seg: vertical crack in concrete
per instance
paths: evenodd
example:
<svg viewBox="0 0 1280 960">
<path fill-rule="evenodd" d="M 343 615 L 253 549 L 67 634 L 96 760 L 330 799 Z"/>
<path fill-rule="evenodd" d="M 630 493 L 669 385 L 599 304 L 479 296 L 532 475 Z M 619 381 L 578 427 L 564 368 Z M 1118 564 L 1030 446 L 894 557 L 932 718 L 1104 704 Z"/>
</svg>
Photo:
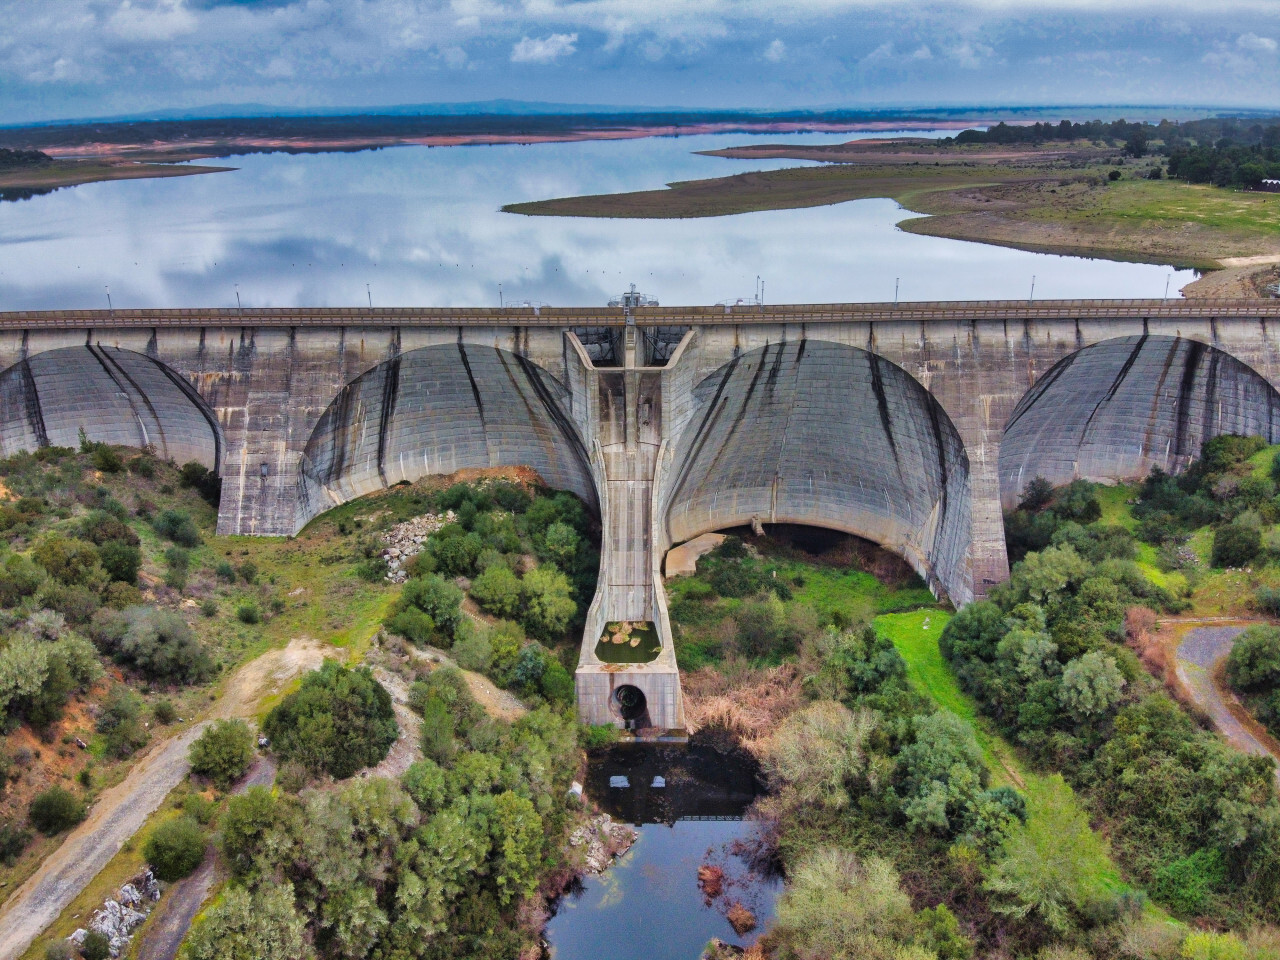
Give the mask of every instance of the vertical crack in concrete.
<svg viewBox="0 0 1280 960">
<path fill-rule="evenodd" d="M 1173 456 L 1180 457 L 1184 455 L 1188 440 L 1188 425 L 1187 418 L 1196 386 L 1198 368 L 1208 347 L 1197 341 L 1184 341 L 1188 346 L 1173 415 L 1175 430 Z"/>
<path fill-rule="evenodd" d="M 562 409 L 542 379 L 543 369 L 525 357 L 516 355 L 516 359 L 533 389 L 543 408 L 568 444 L 586 481 L 584 487 L 594 495 L 595 487 L 591 480 L 591 471 L 587 449 L 572 422 Z M 549 449 L 553 461 L 559 456 Z M 531 418 L 534 411 L 530 410 Z"/>
<path fill-rule="evenodd" d="M 1077 444 L 1077 465 L 1078 463 L 1078 451 L 1085 445 L 1093 421 L 1101 408 L 1112 400 L 1127 377 L 1140 355 L 1148 339 L 1148 334 L 1144 332 L 1138 339 L 1133 348 L 1118 372 L 1106 394 L 1098 400 L 1079 433 Z"/>
</svg>

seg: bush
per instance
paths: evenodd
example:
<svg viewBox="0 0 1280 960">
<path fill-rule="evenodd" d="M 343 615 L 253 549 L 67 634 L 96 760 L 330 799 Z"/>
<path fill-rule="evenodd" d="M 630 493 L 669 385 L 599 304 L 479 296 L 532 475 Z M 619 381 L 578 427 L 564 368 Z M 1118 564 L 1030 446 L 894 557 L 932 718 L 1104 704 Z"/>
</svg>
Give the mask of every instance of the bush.
<svg viewBox="0 0 1280 960">
<path fill-rule="evenodd" d="M 143 853 L 158 879 L 167 882 L 173 882 L 189 875 L 199 866 L 205 855 L 206 839 L 197 821 L 191 816 L 184 815 L 165 821 L 156 827 L 147 838 Z"/>
<path fill-rule="evenodd" d="M 238 605 L 236 612 L 237 619 L 242 623 L 248 625 L 255 625 L 261 623 L 261 614 L 257 604 L 251 601 L 247 601 Z"/>
<path fill-rule="evenodd" d="M 86 812 L 83 802 L 70 792 L 60 787 L 54 786 L 36 795 L 29 806 L 28 815 L 31 822 L 40 832 L 50 836 L 57 834 L 79 823 L 84 819 Z"/>
<path fill-rule="evenodd" d="M 177 611 L 135 605 L 123 611 L 124 633 L 112 650 L 118 659 L 133 666 L 149 678 L 173 683 L 194 684 L 205 682 L 215 673 L 215 666 L 208 652 Z"/>
<path fill-rule="evenodd" d="M 252 760 L 254 739 L 248 725 L 241 719 L 218 721 L 206 728 L 190 748 L 189 754 L 192 771 L 195 775 L 207 778 L 219 788 L 224 790 L 243 775 Z"/>
<path fill-rule="evenodd" d="M 0 822 L 0 863 L 7 867 L 12 867 L 33 836 L 29 831 L 22 828 L 15 822 L 6 820 Z"/>
<path fill-rule="evenodd" d="M 105 571 L 112 580 L 127 584 L 135 584 L 142 560 L 140 548 L 113 539 L 99 547 L 100 560 Z"/>
<path fill-rule="evenodd" d="M 182 547 L 193 548 L 200 545 L 201 541 L 198 529 L 187 513 L 173 509 L 167 509 L 153 519 L 152 524 L 157 533 Z"/>
<path fill-rule="evenodd" d="M 572 597 L 572 587 L 567 577 L 552 565 L 544 564 L 526 574 L 522 581 L 521 592 L 525 604 L 520 620 L 530 635 L 541 640 L 554 641 L 563 636 L 577 612 L 577 606 Z"/>
<path fill-rule="evenodd" d="M 177 712 L 173 702 L 165 697 L 155 702 L 153 709 L 153 716 L 156 721 L 163 725 L 168 725 L 174 722 L 177 718 Z"/>
<path fill-rule="evenodd" d="M 1233 688 L 1243 691 L 1280 687 L 1280 628 L 1269 625 L 1256 625 L 1245 630 L 1236 640 L 1227 659 L 1227 678 Z"/>
<path fill-rule="evenodd" d="M 617 743 L 620 738 L 620 731 L 614 724 L 592 725 L 582 724 L 579 728 L 579 742 L 582 747 L 587 750 L 599 749 L 609 747 Z"/>
<path fill-rule="evenodd" d="M 438 575 L 432 574 L 425 577 L 411 579 L 406 582 L 400 598 L 393 610 L 393 617 L 407 610 L 417 610 L 428 615 L 434 629 L 451 638 L 461 615 L 462 591 Z"/>
<path fill-rule="evenodd" d="M 1158 868 L 1150 891 L 1157 900 L 1183 915 L 1197 915 L 1204 910 L 1212 893 L 1226 881 L 1226 867 L 1218 850 L 1201 850 Z"/>
<path fill-rule="evenodd" d="M 384 624 L 390 632 L 404 637 L 419 646 L 426 645 L 435 637 L 435 623 L 429 615 L 415 607 L 410 607 L 393 614 Z"/>
<path fill-rule="evenodd" d="M 93 930 L 86 935 L 81 951 L 82 960 L 109 960 L 111 955 L 109 938 L 99 931 Z"/>
<path fill-rule="evenodd" d="M 491 565 L 472 582 L 471 596 L 485 610 L 499 617 L 508 618 L 516 616 L 522 608 L 521 591 L 521 581 L 508 567 L 498 564 Z"/>
<path fill-rule="evenodd" d="M 57 534 L 47 534 L 33 550 L 32 557 L 51 577 L 68 586 L 91 584 L 94 579 L 94 572 L 99 568 L 100 558 L 97 547 L 87 541 L 62 537 Z"/>
<path fill-rule="evenodd" d="M 120 472 L 124 466 L 122 459 L 112 448 L 104 444 L 96 445 L 91 458 L 94 467 L 101 472 L 114 474 Z"/>
<path fill-rule="evenodd" d="M 130 756 L 147 743 L 149 736 L 140 719 L 143 705 L 141 698 L 134 691 L 123 685 L 114 685 L 111 690 L 97 718 L 96 729 L 105 736 L 107 751 L 111 756 L 122 758 Z"/>
<path fill-rule="evenodd" d="M 485 672 L 489 669 L 493 655 L 493 648 L 489 628 L 473 628 L 463 631 L 460 624 L 456 632 L 456 637 L 451 652 L 455 660 L 462 668 L 474 671 Z"/>
<path fill-rule="evenodd" d="M 193 461 L 183 464 L 180 473 L 180 485 L 185 488 L 194 488 L 206 502 L 215 508 L 220 507 L 220 499 L 222 482 L 218 476 L 198 462 Z"/>
<path fill-rule="evenodd" d="M 1217 528 L 1214 533 L 1211 564 L 1216 568 L 1242 567 L 1251 563 L 1262 550 L 1261 533 L 1255 528 L 1236 523 L 1230 523 Z"/>
<path fill-rule="evenodd" d="M 263 724 L 263 731 L 272 742 L 275 752 L 284 760 L 295 760 L 316 774 L 326 772 L 338 779 L 348 777 L 364 767 L 375 765 L 383 759 L 399 735 L 390 696 L 366 668 L 352 670 L 328 660 L 321 668 L 306 675 L 299 690 L 290 694 L 269 713 Z"/>
</svg>

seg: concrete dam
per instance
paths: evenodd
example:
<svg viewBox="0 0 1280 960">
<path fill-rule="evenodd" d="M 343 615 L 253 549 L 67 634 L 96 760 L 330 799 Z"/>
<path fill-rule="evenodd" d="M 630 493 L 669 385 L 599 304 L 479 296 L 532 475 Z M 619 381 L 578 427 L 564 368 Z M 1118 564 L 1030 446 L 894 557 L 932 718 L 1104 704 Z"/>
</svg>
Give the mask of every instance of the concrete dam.
<svg viewBox="0 0 1280 960">
<path fill-rule="evenodd" d="M 682 729 L 684 711 L 661 572 L 667 549 L 706 532 L 754 522 L 816 525 L 866 537 L 902 555 L 938 594 L 961 606 L 1008 577 L 1002 515 L 1031 479 L 1128 479 L 1185 468 L 1208 436 L 1234 432 L 1280 439 L 1280 302 L 1158 300 L 609 308 L 157 310 L 0 313 L 0 455 L 49 444 L 75 446 L 81 428 L 93 440 L 144 447 L 176 462 L 201 461 L 224 479 L 217 530 L 224 534 L 290 535 L 330 507 L 389 485 L 470 467 L 529 466 L 551 486 L 574 492 L 599 512 L 603 533 L 598 589 L 589 611 L 576 678 L 579 715 L 586 723 L 628 722 L 659 729 Z M 601 634 L 623 620 L 651 625 L 661 642 L 655 659 L 636 664 L 604 664 L 595 653 Z"/>
</svg>

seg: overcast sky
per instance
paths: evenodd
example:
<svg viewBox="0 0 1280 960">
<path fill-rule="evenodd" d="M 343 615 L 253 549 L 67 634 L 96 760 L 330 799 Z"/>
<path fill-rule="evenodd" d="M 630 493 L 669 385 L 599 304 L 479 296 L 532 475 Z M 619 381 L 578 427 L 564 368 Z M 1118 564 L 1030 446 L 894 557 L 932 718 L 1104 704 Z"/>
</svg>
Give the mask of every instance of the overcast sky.
<svg viewBox="0 0 1280 960">
<path fill-rule="evenodd" d="M 903 0 L 260 0 L 0 0 L 0 124 L 240 103 L 302 108 L 511 99 L 597 104 L 752 107 L 1125 103 L 1280 107 L 1280 0 L 988 0 L 928 3 Z"/>
</svg>

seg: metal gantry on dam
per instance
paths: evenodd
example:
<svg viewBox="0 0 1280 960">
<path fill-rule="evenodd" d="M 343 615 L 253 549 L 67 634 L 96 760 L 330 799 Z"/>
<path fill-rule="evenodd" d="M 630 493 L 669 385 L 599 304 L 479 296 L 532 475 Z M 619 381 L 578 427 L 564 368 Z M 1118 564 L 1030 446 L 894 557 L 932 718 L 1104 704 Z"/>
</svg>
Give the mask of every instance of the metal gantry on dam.
<svg viewBox="0 0 1280 960">
<path fill-rule="evenodd" d="M 81 428 L 92 440 L 151 448 L 161 457 L 205 463 L 223 478 L 219 533 L 290 536 L 319 513 L 354 497 L 403 481 L 475 467 L 530 466 L 551 486 L 572 491 L 599 511 L 603 533 L 599 587 L 588 614 L 577 678 L 579 716 L 588 723 L 632 721 L 661 730 L 684 727 L 683 706 L 661 574 L 666 550 L 703 533 L 753 522 L 818 525 L 862 536 L 901 554 L 939 594 L 962 606 L 1008 577 L 1002 514 L 1031 479 L 1128 479 L 1185 468 L 1206 438 L 1223 433 L 1259 434 L 1280 443 L 1280 301 L 1157 300 L 668 307 L 626 305 L 608 308 L 175 310 L 0 313 L 0 455 L 51 444 L 75 446 Z M 608 624 L 650 623 L 661 641 L 656 659 L 640 664 L 603 664 L 595 648 Z"/>
</svg>

